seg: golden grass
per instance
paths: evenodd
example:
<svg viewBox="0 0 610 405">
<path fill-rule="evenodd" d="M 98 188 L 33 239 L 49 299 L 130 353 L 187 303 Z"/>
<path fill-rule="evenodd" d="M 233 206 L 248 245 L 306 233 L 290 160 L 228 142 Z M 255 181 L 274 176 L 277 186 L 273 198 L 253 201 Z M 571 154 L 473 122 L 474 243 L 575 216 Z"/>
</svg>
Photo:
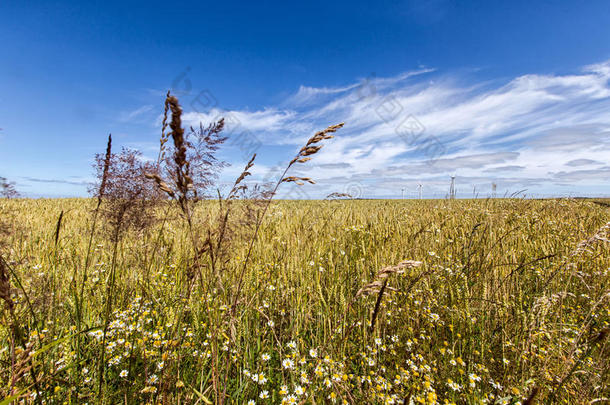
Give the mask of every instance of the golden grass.
<svg viewBox="0 0 610 405">
<path fill-rule="evenodd" d="M 140 233 L 131 230 L 118 243 L 112 298 L 113 310 L 104 345 L 101 331 L 114 246 L 101 233 L 94 236 L 91 264 L 80 301 L 70 275 L 83 275 L 95 201 L 86 199 L 59 200 L 0 200 L 0 212 L 12 212 L 18 230 L 9 235 L 7 254 L 18 278 L 10 277 L 11 301 L 26 341 L 22 348 L 11 349 L 12 335 L 10 314 L 3 309 L 0 330 L 0 397 L 19 396 L 24 402 L 45 399 L 47 403 L 247 403 L 250 399 L 259 403 L 478 403 L 557 402 L 581 404 L 610 396 L 608 329 L 610 320 L 610 257 L 607 240 L 608 208 L 589 201 L 556 200 L 346 201 L 282 201 L 271 203 L 251 250 L 248 266 L 243 265 L 250 248 L 251 233 L 231 235 L 230 253 L 222 257 L 222 272 L 212 273 L 208 256 L 202 259 L 201 283 L 187 295 L 184 278 L 193 255 L 188 228 L 174 203 L 166 220 Z M 193 229 L 204 229 L 223 212 L 216 202 L 202 200 L 193 209 Z M 105 350 L 105 378 L 98 397 L 99 370 L 95 366 L 101 350 Z M 232 210 L 245 209 L 246 201 L 234 200 Z M 14 365 L 29 364 L 26 375 Z M 55 231 L 62 211 L 61 233 Z M 77 328 L 77 303 L 82 321 Z M 41 391 L 35 395 L 34 376 Z M 243 285 L 238 296 L 232 288 Z M 224 288 L 216 288 L 219 276 Z"/>
</svg>

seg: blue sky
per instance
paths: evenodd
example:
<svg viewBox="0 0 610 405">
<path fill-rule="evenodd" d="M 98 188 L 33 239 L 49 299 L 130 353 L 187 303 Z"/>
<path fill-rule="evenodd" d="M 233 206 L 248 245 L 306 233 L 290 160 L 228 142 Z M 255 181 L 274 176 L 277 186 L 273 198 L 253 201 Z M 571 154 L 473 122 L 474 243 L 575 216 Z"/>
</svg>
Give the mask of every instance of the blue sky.
<svg viewBox="0 0 610 405">
<path fill-rule="evenodd" d="M 284 197 L 317 199 L 331 192 L 347 192 L 365 198 L 416 196 L 419 182 L 426 197 L 442 197 L 447 193 L 450 176 L 455 174 L 459 196 L 490 195 L 492 182 L 497 184 L 497 195 L 525 190 L 528 195 L 609 195 L 610 170 L 610 3 L 605 1 L 573 2 L 478 1 L 462 2 L 432 1 L 322 2 L 189 2 L 178 5 L 165 2 L 2 2 L 0 9 L 1 62 L 0 70 L 0 175 L 15 181 L 20 192 L 30 197 L 83 196 L 92 177 L 92 154 L 104 150 L 107 133 L 112 132 L 116 146 L 138 147 L 147 157 L 156 157 L 164 95 L 169 88 L 179 95 L 188 124 L 226 116 L 230 138 L 221 156 L 232 164 L 221 176 L 220 187 L 232 181 L 252 152 L 258 153 L 254 181 L 269 180 L 314 131 L 345 120 L 345 128 L 310 162 L 296 171 L 314 178 L 319 184 L 298 190 L 284 189 Z"/>
</svg>

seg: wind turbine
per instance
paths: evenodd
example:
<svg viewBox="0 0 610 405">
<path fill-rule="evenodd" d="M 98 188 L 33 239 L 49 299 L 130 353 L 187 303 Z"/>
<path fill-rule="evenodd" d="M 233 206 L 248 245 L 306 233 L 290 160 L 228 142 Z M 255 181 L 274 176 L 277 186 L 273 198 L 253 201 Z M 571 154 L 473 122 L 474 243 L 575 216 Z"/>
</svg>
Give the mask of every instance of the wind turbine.
<svg viewBox="0 0 610 405">
<path fill-rule="evenodd" d="M 451 181 L 449 194 L 449 198 L 451 199 L 455 199 L 456 190 L 455 189 L 455 179 L 456 175 L 454 173 L 451 177 Z"/>
</svg>

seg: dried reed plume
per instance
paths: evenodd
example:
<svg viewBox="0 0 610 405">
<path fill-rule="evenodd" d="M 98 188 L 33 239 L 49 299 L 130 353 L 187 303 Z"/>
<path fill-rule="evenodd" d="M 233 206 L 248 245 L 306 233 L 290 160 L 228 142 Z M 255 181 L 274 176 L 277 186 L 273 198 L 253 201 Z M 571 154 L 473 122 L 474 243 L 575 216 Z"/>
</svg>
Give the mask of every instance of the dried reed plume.
<svg viewBox="0 0 610 405">
<path fill-rule="evenodd" d="M 172 174 L 177 193 L 176 193 L 179 204 L 186 217 L 189 222 L 191 221 L 188 203 L 188 195 L 189 191 L 192 187 L 193 182 L 189 174 L 190 169 L 186 154 L 186 142 L 184 136 L 184 131 L 181 120 L 182 110 L 176 97 L 172 96 L 168 93 L 165 102 L 165 109 L 171 110 L 171 119 L 169 126 L 171 130 L 170 134 L 172 137 L 174 146 Z"/>
<path fill-rule="evenodd" d="M 147 176 L 154 180 L 160 190 L 179 203 L 181 210 L 190 223 L 191 219 L 191 213 L 190 204 L 206 196 L 207 189 L 212 186 L 220 170 L 226 166 L 226 162 L 217 160 L 216 153 L 219 148 L 226 140 L 221 134 L 224 128 L 224 118 L 205 127 L 201 122 L 198 128 L 191 127 L 187 135 L 182 126 L 182 109 L 177 98 L 168 92 L 165 102 L 164 116 L 160 141 L 160 149 L 157 164 L 157 170 L 149 172 Z M 167 143 L 171 135 L 173 142 L 173 153 L 166 157 Z M 169 125 L 170 132 L 165 132 Z M 168 122 L 168 112 L 171 116 Z"/>
<path fill-rule="evenodd" d="M 98 197 L 98 208 L 101 203 L 101 199 L 103 198 L 106 186 L 108 176 L 108 172 L 110 167 L 111 154 L 112 144 L 112 137 L 109 133 L 107 144 L 107 146 L 103 161 L 103 166 L 100 185 L 99 184 Z"/>
<path fill-rule="evenodd" d="M 119 154 L 110 153 L 105 156 L 97 155 L 95 165 L 100 185 L 98 195 L 106 203 L 100 212 L 104 217 L 113 232 L 112 237 L 116 238 L 120 232 L 132 228 L 140 231 L 145 229 L 154 222 L 153 208 L 158 204 L 160 195 L 155 186 L 147 180 L 147 174 L 156 170 L 155 165 L 149 162 L 144 162 L 141 158 L 141 153 L 135 150 L 123 148 Z"/>
<path fill-rule="evenodd" d="M 201 198 L 207 197 L 206 193 L 209 188 L 214 185 L 214 181 L 218 178 L 219 171 L 229 165 L 225 162 L 220 160 L 215 156 L 221 146 L 228 138 L 221 135 L 225 125 L 224 118 L 221 119 L 206 126 L 200 123 L 198 128 L 191 127 L 186 138 L 187 154 L 187 159 L 189 163 L 191 176 L 193 183 L 193 193 L 195 201 Z"/>
</svg>

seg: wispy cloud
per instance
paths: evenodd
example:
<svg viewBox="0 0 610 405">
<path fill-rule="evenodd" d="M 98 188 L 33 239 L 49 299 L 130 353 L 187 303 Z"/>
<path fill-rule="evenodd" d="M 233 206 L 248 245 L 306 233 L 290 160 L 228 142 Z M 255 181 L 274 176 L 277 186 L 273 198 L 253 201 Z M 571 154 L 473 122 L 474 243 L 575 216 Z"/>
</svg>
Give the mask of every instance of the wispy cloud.
<svg viewBox="0 0 610 405">
<path fill-rule="evenodd" d="M 576 159 L 570 161 L 565 164 L 568 166 L 576 167 L 579 166 L 602 165 L 603 165 L 603 162 L 589 159 Z"/>
<path fill-rule="evenodd" d="M 584 171 L 575 168 L 609 161 L 610 154 L 610 61 L 584 67 L 579 71 L 568 75 L 528 74 L 501 82 L 482 81 L 427 69 L 423 69 L 388 78 L 370 77 L 345 86 L 316 88 L 303 85 L 282 103 L 256 111 L 225 111 L 189 112 L 184 116 L 187 123 L 208 122 L 220 116 L 234 117 L 235 126 L 249 131 L 266 146 L 299 146 L 315 130 L 339 122 L 346 122 L 345 127 L 332 142 L 328 143 L 307 169 L 322 185 L 340 181 L 367 183 L 368 188 L 379 189 L 390 184 L 411 183 L 415 179 L 429 183 L 433 189 L 436 181 L 447 182 L 448 175 L 456 173 L 459 178 L 478 183 L 481 188 L 489 188 L 493 181 L 517 187 L 537 185 L 546 190 L 562 187 L 573 180 L 575 188 L 584 177 L 602 193 L 607 187 L 607 177 L 604 170 L 587 167 Z M 430 156 L 420 143 L 432 138 L 442 145 L 442 156 Z"/>
<path fill-rule="evenodd" d="M 134 120 L 138 119 L 156 110 L 156 107 L 152 105 L 144 105 L 136 109 L 129 111 L 122 112 L 119 117 L 119 121 L 123 123 L 130 122 Z"/>
<path fill-rule="evenodd" d="M 85 186 L 91 184 L 91 181 L 83 180 L 78 180 L 56 179 L 48 179 L 42 178 L 26 177 L 21 178 L 29 182 L 40 183 L 66 184 L 68 185 Z"/>
<path fill-rule="evenodd" d="M 240 131 L 248 131 L 260 133 L 273 132 L 280 130 L 286 127 L 297 118 L 296 112 L 288 110 L 280 110 L 276 108 L 269 108 L 258 111 L 228 111 L 215 108 L 205 112 L 188 112 L 183 115 L 183 120 L 186 125 L 194 126 L 198 126 L 201 121 L 207 123 L 219 120 L 221 118 L 225 118 L 225 131 L 229 133 Z"/>
</svg>

